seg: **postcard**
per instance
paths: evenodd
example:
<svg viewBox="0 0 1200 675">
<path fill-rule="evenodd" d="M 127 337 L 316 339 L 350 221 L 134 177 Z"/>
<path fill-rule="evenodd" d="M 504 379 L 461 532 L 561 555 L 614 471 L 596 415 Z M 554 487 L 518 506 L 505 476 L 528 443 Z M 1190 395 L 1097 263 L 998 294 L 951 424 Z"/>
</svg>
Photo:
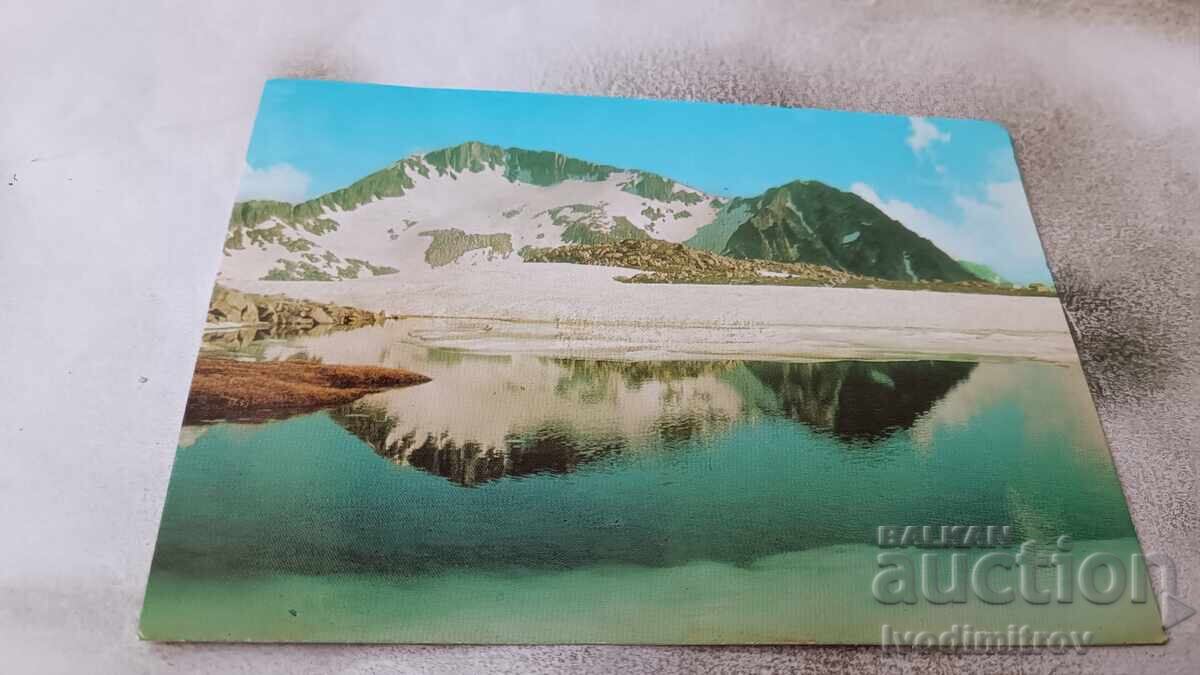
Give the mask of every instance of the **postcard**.
<svg viewBox="0 0 1200 675">
<path fill-rule="evenodd" d="M 725 104 L 431 89 L 276 79 L 264 88 L 207 315 L 141 616 L 141 636 L 150 640 L 446 643 L 841 644 L 1077 649 L 1100 644 L 1159 643 L 1165 639 L 1146 564 L 1044 255 L 1006 130 L 991 122 Z"/>
</svg>

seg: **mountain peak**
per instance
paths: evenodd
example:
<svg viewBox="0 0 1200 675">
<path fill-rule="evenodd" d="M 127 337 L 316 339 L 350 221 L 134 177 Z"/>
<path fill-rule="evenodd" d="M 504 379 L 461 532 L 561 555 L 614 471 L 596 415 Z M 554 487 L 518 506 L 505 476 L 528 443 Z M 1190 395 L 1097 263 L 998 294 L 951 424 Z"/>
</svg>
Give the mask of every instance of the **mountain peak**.
<svg viewBox="0 0 1200 675">
<path fill-rule="evenodd" d="M 526 183 L 541 186 L 549 186 L 567 180 L 602 181 L 623 170 L 613 166 L 597 164 L 551 151 L 533 150 L 514 147 L 505 148 L 477 141 L 469 141 L 425 154 L 421 159 L 440 174 L 469 172 L 476 173 L 486 170 L 502 170 L 508 181 Z"/>
<path fill-rule="evenodd" d="M 775 190 L 798 191 L 805 191 L 817 193 L 835 193 L 852 194 L 823 182 L 809 179 L 796 179 L 770 189 Z"/>
<path fill-rule="evenodd" d="M 494 169 L 505 163 L 505 150 L 497 146 L 491 145 L 476 141 L 469 141 L 457 145 L 427 153 L 423 158 L 426 162 L 441 172 L 452 170 L 456 172 L 470 171 L 478 172 L 488 168 Z"/>
<path fill-rule="evenodd" d="M 721 253 L 738 258 L 814 263 L 882 279 L 910 281 L 928 280 L 957 281 L 976 280 L 975 276 L 931 242 L 920 236 L 857 195 L 820 182 L 797 180 L 772 188 L 756 198 L 738 201 L 739 217 L 722 222 L 722 228 L 733 229 Z"/>
</svg>

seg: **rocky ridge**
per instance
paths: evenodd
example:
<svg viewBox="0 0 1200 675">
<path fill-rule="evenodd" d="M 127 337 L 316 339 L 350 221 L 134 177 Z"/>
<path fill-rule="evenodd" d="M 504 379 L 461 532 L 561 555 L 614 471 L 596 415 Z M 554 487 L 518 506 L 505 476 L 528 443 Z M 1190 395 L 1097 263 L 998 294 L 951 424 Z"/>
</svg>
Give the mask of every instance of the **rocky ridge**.
<svg viewBox="0 0 1200 675">
<path fill-rule="evenodd" d="M 568 263 L 630 268 L 642 271 L 630 276 L 616 276 L 615 280 L 630 283 L 668 283 L 818 286 L 1016 295 L 1055 297 L 1055 291 L 1037 283 L 1025 288 L 1000 285 L 974 278 L 960 281 L 925 280 L 909 281 L 881 278 L 857 274 L 819 264 L 736 258 L 660 240 L 626 240 L 612 243 L 588 245 L 567 245 L 550 248 L 526 248 L 519 252 L 525 263 Z"/>
<path fill-rule="evenodd" d="M 759 260 L 737 259 L 693 248 L 683 244 L 647 239 L 590 245 L 568 245 L 550 248 L 528 248 L 520 252 L 524 262 L 556 262 L 631 268 L 644 271 L 632 277 L 618 277 L 622 281 L 686 283 L 762 283 L 769 278 L 802 280 L 818 284 L 841 285 L 863 277 L 825 266 L 807 263 L 789 263 Z"/>
<path fill-rule="evenodd" d="M 244 293 L 216 284 L 211 298 L 206 322 L 211 325 L 258 325 L 307 328 L 320 325 L 359 326 L 382 324 L 388 317 L 382 312 L 372 312 L 358 308 L 293 299 L 280 295 L 263 295 Z"/>
</svg>

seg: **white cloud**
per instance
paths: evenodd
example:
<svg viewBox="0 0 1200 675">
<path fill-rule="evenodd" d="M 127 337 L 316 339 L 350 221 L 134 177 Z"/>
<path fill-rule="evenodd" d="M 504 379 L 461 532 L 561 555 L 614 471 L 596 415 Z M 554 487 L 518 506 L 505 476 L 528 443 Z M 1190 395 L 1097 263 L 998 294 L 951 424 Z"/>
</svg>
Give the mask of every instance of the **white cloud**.
<svg viewBox="0 0 1200 675">
<path fill-rule="evenodd" d="M 951 141 L 951 134 L 940 130 L 925 118 L 918 116 L 909 117 L 910 123 L 910 134 L 905 141 L 915 153 L 919 154 L 933 143 L 938 142 L 947 143 Z"/>
<path fill-rule="evenodd" d="M 306 199 L 311 180 L 310 176 L 289 164 L 281 163 L 260 169 L 253 168 L 247 163 L 244 168 L 243 174 L 239 187 L 238 200 L 259 199 L 269 199 L 295 203 Z"/>
<path fill-rule="evenodd" d="M 855 182 L 850 190 L 918 234 L 930 240 L 953 257 L 986 264 L 1013 282 L 1050 281 L 1042 248 L 1022 186 L 1018 180 L 986 183 L 982 200 L 960 195 L 953 199 L 961 217 L 954 223 L 908 202 L 896 199 L 884 200 L 870 185 Z"/>
<path fill-rule="evenodd" d="M 890 217 L 900 222 L 916 233 L 932 241 L 940 248 L 956 258 L 976 260 L 980 251 L 975 240 L 963 235 L 962 228 L 946 221 L 926 210 L 904 201 L 882 199 L 871 186 L 860 182 L 851 185 L 851 191 L 878 208 Z"/>
</svg>

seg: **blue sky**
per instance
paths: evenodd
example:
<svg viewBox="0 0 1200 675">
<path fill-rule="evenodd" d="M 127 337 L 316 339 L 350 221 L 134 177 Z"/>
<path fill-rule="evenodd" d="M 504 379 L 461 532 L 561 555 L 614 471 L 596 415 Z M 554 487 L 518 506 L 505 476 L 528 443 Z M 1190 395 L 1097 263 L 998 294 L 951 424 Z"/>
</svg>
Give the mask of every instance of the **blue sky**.
<svg viewBox="0 0 1200 675">
<path fill-rule="evenodd" d="M 396 87 L 319 81 L 273 80 L 266 84 L 247 156 L 247 168 L 239 198 L 273 198 L 294 202 L 340 188 L 402 157 L 474 140 L 502 146 L 555 151 L 594 162 L 652 171 L 713 194 L 746 197 L 793 179 L 814 179 L 858 194 L 957 257 L 985 262 L 1013 281 L 1050 280 L 1022 191 L 1007 132 L 997 124 L 979 121 L 907 117 L 761 106 Z"/>
</svg>

